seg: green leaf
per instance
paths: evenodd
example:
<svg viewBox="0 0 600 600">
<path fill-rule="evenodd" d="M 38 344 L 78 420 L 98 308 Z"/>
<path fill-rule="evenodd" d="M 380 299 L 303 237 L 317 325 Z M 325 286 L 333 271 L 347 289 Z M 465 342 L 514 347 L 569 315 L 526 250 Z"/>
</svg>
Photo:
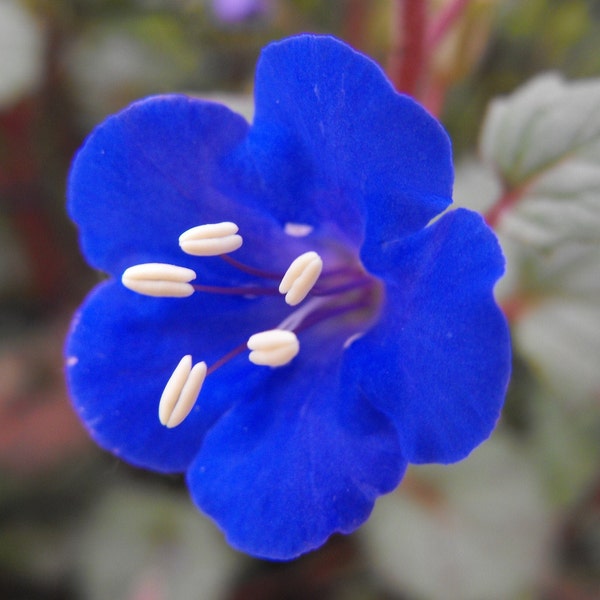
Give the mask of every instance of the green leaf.
<svg viewBox="0 0 600 600">
<path fill-rule="evenodd" d="M 541 380 L 552 389 L 560 401 L 567 406 L 584 408 L 590 404 L 596 405 L 600 388 L 600 370 L 597 365 L 600 354 L 600 305 L 593 303 L 555 297 L 545 302 L 525 316 L 514 330 L 514 338 L 524 356 L 528 358 L 533 370 L 537 372 Z"/>
<path fill-rule="evenodd" d="M 227 546 L 214 526 L 196 510 L 185 494 L 147 484 L 123 480 L 105 491 L 99 499 L 78 540 L 78 569 L 81 597 L 93 600 L 114 598 L 198 598 L 213 600 L 226 597 L 231 582 L 240 569 L 242 557 Z"/>
<path fill-rule="evenodd" d="M 586 80 L 570 83 L 553 73 L 537 77 L 508 97 L 494 100 L 488 112 L 482 136 L 481 147 L 484 158 L 496 164 L 502 177 L 514 186 L 525 183 L 535 176 L 552 168 L 562 161 L 579 160 L 593 164 L 600 160 L 600 80 Z"/>
<path fill-rule="evenodd" d="M 529 591 L 537 581 L 545 554 L 548 535 L 553 526 L 553 519 L 545 497 L 540 475 L 525 449 L 512 438 L 498 431 L 466 460 L 451 466 L 427 465 L 412 468 L 406 480 L 397 491 L 379 500 L 370 519 L 362 530 L 367 546 L 372 569 L 386 586 L 399 595 L 420 598 L 443 598 L 447 600 L 478 600 L 482 598 L 516 598 Z"/>
<path fill-rule="evenodd" d="M 492 103 L 483 127 L 480 150 L 487 167 L 491 168 L 501 189 L 495 200 L 502 210 L 488 209 L 507 257 L 507 276 L 499 289 L 501 300 L 511 319 L 515 344 L 542 381 L 564 404 L 582 408 L 596 400 L 600 391 L 600 371 L 597 367 L 600 346 L 600 79 L 566 82 L 558 74 L 546 74 L 536 78 L 506 98 L 497 99 Z"/>
<path fill-rule="evenodd" d="M 500 229 L 509 236 L 531 245 L 545 247 L 571 240 L 586 241 L 596 244 L 600 239 L 600 80 L 587 80 L 566 83 L 558 74 L 546 74 L 536 78 L 509 96 L 493 101 L 484 124 L 481 141 L 481 153 L 484 159 L 497 173 L 506 192 L 517 192 L 516 202 L 502 211 Z"/>
</svg>

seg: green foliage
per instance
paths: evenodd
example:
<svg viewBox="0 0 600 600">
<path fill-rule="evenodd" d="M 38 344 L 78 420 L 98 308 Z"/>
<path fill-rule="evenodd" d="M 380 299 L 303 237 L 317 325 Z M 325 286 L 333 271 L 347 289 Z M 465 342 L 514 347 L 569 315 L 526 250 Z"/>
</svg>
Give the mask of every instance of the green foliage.
<svg viewBox="0 0 600 600">
<path fill-rule="evenodd" d="M 509 269 L 517 286 L 510 293 L 525 305 L 524 313 L 515 323 L 515 339 L 523 353 L 551 387 L 570 400 L 583 399 L 592 400 L 600 389 L 597 361 L 600 354 L 600 205 L 600 80 L 585 80 L 568 83 L 556 74 L 547 74 L 534 79 L 508 97 L 495 100 L 492 104 L 483 127 L 481 153 L 497 174 L 509 201 L 499 213 L 499 230 L 506 239 L 505 248 L 509 257 Z"/>
</svg>

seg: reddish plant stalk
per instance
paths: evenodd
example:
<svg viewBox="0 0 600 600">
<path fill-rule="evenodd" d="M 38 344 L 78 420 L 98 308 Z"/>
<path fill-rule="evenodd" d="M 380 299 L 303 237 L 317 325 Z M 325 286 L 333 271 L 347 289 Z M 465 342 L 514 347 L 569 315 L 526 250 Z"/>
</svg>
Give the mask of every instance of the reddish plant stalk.
<svg viewBox="0 0 600 600">
<path fill-rule="evenodd" d="M 504 212 L 514 206 L 518 202 L 525 192 L 525 187 L 521 186 L 505 191 L 504 193 L 492 206 L 487 212 L 484 217 L 488 225 L 493 229 L 497 228 L 501 217 Z"/>
<path fill-rule="evenodd" d="M 392 47 L 389 61 L 388 72 L 390 79 L 398 91 L 418 97 L 420 83 L 422 78 L 425 55 L 425 39 L 428 4 L 427 0 L 396 0 L 395 9 Z"/>
<path fill-rule="evenodd" d="M 510 324 L 514 324 L 535 305 L 535 300 L 531 297 L 514 295 L 516 296 L 511 296 L 505 299 L 500 302 L 500 307 L 506 318 Z"/>
<path fill-rule="evenodd" d="M 471 0 L 451 0 L 442 9 L 437 17 L 432 23 L 427 33 L 426 40 L 426 47 L 431 51 L 439 43 L 454 24 L 461 16 Z"/>
<path fill-rule="evenodd" d="M 370 9 L 373 7 L 367 0 L 348 0 L 345 12 L 345 19 L 343 25 L 343 39 L 349 43 L 353 47 L 357 49 L 364 49 L 367 35 L 366 26 L 368 22 Z"/>
</svg>

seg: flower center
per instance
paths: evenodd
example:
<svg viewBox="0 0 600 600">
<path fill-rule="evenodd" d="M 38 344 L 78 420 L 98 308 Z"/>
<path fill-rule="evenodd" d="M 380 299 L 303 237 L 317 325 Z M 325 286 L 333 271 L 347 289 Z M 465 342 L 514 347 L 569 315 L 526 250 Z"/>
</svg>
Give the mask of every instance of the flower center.
<svg viewBox="0 0 600 600">
<path fill-rule="evenodd" d="M 195 284 L 196 274 L 192 269 L 165 263 L 148 263 L 135 265 L 125 270 L 121 278 L 123 285 L 135 292 L 151 296 L 181 298 L 197 293 L 240 295 L 248 297 L 281 296 L 290 307 L 298 307 L 271 329 L 254 334 L 245 342 L 234 348 L 208 367 L 204 361 L 193 364 L 191 354 L 182 358 L 166 384 L 159 403 L 159 421 L 168 428 L 178 426 L 191 412 L 206 377 L 246 350 L 250 350 L 248 358 L 254 364 L 276 368 L 289 364 L 300 351 L 299 334 L 318 325 L 327 334 L 339 336 L 344 349 L 369 329 L 375 319 L 381 302 L 382 287 L 379 281 L 367 273 L 357 259 L 328 269 L 320 255 L 314 251 L 305 252 L 292 261 L 285 273 L 276 273 L 245 264 L 228 255 L 242 246 L 243 241 L 236 224 L 227 222 L 197 226 L 183 233 L 179 239 L 180 248 L 187 254 L 197 256 L 218 256 L 230 265 L 252 277 L 253 284 L 232 287 Z"/>
</svg>

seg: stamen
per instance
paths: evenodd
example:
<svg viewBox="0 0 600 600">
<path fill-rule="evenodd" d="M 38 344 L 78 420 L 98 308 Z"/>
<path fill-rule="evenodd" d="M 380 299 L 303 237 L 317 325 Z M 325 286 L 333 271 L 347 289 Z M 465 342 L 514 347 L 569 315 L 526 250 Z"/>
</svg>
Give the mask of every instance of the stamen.
<svg viewBox="0 0 600 600">
<path fill-rule="evenodd" d="M 314 229 L 312 225 L 297 223 L 289 222 L 284 225 L 284 232 L 288 235 L 294 237 L 304 237 L 310 234 Z"/>
<path fill-rule="evenodd" d="M 193 270 L 183 267 L 162 263 L 145 263 L 126 268 L 121 278 L 123 285 L 134 292 L 155 297 L 186 297 L 194 294 L 194 287 L 188 282 L 196 278 L 196 274 Z"/>
<path fill-rule="evenodd" d="M 289 315 L 277 325 L 276 329 L 295 331 L 302 323 L 306 317 L 330 301 L 330 299 L 326 297 L 315 297 L 308 301 Z"/>
<path fill-rule="evenodd" d="M 186 355 L 181 360 L 168 381 L 161 396 L 158 412 L 160 423 L 168 428 L 173 428 L 182 423 L 191 411 L 197 399 L 206 376 L 207 366 L 205 362 L 197 363 L 192 369 L 192 355 Z"/>
<path fill-rule="evenodd" d="M 281 294 L 286 294 L 285 299 L 286 303 L 291 306 L 295 306 L 304 300 L 317 281 L 321 273 L 323 267 L 323 263 L 321 257 L 316 252 L 312 251 L 303 254 L 296 258 L 291 264 L 280 283 L 279 290 Z"/>
<path fill-rule="evenodd" d="M 299 353 L 299 342 L 294 332 L 285 330 L 275 329 L 258 333 L 253 335 L 248 339 L 247 346 L 251 351 L 249 355 L 249 360 L 256 365 L 262 365 L 274 367 L 282 366 L 287 364 Z"/>
<path fill-rule="evenodd" d="M 216 256 L 234 251 L 240 248 L 243 242 L 242 237 L 237 234 L 239 228 L 234 222 L 222 222 L 221 223 L 201 225 L 190 229 L 184 232 L 179 238 L 179 245 L 184 252 L 191 255 L 200 256 Z"/>
</svg>

